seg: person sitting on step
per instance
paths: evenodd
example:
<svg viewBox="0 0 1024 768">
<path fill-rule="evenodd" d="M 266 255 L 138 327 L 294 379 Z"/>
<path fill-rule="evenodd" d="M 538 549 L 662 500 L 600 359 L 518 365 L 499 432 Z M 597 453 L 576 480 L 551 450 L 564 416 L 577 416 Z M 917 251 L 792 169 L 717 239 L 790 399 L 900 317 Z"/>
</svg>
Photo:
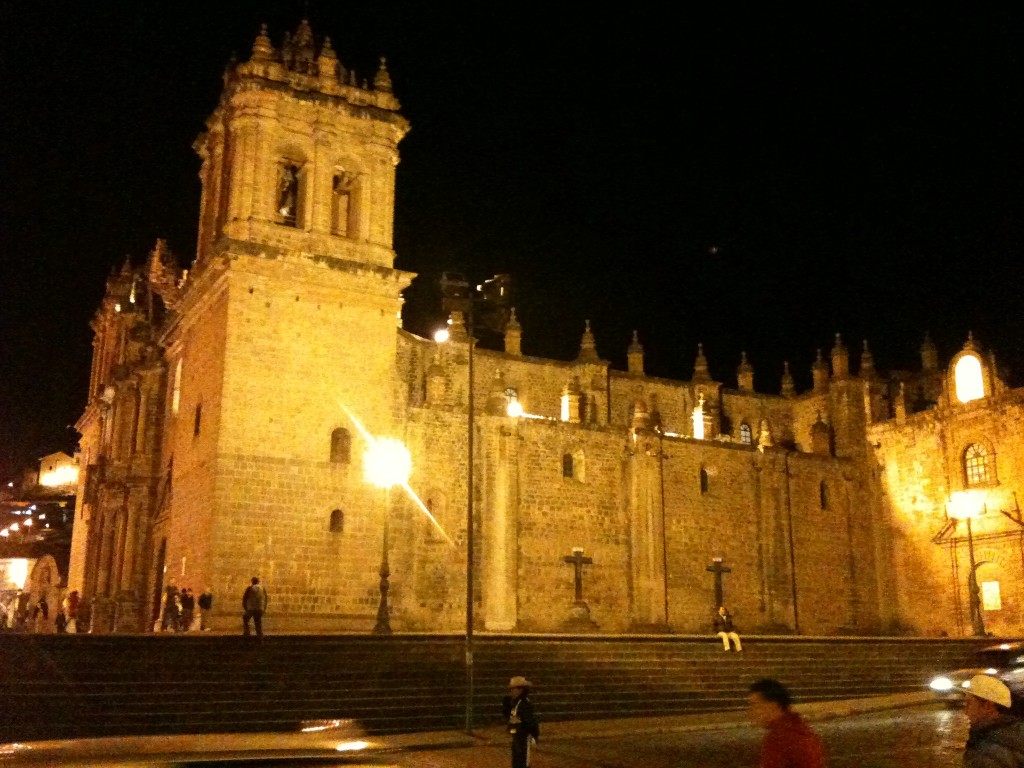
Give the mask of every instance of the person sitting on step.
<svg viewBox="0 0 1024 768">
<path fill-rule="evenodd" d="M 717 613 L 714 618 L 714 628 L 717 635 L 722 641 L 724 646 L 724 651 L 730 651 L 730 646 L 729 642 L 731 639 L 737 652 L 742 652 L 742 644 L 739 636 L 736 632 L 732 620 L 732 616 L 724 606 L 720 606 Z"/>
</svg>

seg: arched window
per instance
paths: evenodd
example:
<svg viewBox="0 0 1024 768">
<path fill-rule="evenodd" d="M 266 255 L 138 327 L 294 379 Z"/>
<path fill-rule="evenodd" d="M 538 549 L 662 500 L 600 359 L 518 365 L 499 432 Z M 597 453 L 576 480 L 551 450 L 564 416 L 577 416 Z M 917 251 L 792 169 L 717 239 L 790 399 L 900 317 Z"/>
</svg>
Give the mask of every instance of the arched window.
<svg viewBox="0 0 1024 768">
<path fill-rule="evenodd" d="M 564 453 L 562 459 L 562 474 L 563 478 L 574 478 L 574 456 L 570 453 Z"/>
<path fill-rule="evenodd" d="M 828 487 L 825 481 L 820 481 L 819 494 L 820 508 L 826 511 L 829 507 L 829 494 Z"/>
<path fill-rule="evenodd" d="M 334 509 L 331 513 L 330 518 L 329 531 L 333 533 L 342 533 L 344 524 L 344 512 L 340 509 Z"/>
<path fill-rule="evenodd" d="M 300 169 L 296 164 L 286 161 L 279 166 L 276 209 L 277 221 L 287 226 L 296 227 L 299 221 L 300 187 Z"/>
<path fill-rule="evenodd" d="M 358 177 L 354 174 L 339 168 L 332 179 L 332 205 L 331 209 L 332 223 L 332 234 L 343 237 L 354 238 L 358 237 L 359 232 Z"/>
<path fill-rule="evenodd" d="M 343 428 L 336 428 L 331 435 L 330 462 L 336 464 L 349 464 L 351 457 L 351 438 L 349 432 Z"/>
<path fill-rule="evenodd" d="M 752 445 L 752 430 L 749 424 L 743 422 L 740 426 L 740 443 L 747 445 Z"/>
<path fill-rule="evenodd" d="M 699 475 L 700 485 L 700 490 L 702 495 L 709 493 L 709 476 L 707 470 L 703 467 L 701 467 Z"/>
<path fill-rule="evenodd" d="M 965 354 L 956 364 L 954 370 L 954 378 L 957 401 L 965 403 L 985 397 L 983 371 L 979 358 L 972 354 Z"/>
<path fill-rule="evenodd" d="M 995 477 L 993 457 L 984 445 L 975 443 L 968 446 L 964 451 L 963 458 L 964 482 L 966 487 L 972 487 L 989 485 L 994 483 Z"/>
</svg>

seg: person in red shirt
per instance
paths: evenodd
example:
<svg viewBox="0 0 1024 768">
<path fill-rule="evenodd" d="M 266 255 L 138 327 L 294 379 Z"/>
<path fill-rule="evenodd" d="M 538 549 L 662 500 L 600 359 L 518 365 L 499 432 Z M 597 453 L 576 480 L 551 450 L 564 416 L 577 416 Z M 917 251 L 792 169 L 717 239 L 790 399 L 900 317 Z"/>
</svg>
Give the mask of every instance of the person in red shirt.
<svg viewBox="0 0 1024 768">
<path fill-rule="evenodd" d="M 795 712 L 790 710 L 791 698 L 787 689 L 776 680 L 767 678 L 756 681 L 750 688 L 748 699 L 751 719 L 767 731 L 761 746 L 758 768 L 825 768 L 826 763 L 824 747 L 820 739 Z"/>
</svg>

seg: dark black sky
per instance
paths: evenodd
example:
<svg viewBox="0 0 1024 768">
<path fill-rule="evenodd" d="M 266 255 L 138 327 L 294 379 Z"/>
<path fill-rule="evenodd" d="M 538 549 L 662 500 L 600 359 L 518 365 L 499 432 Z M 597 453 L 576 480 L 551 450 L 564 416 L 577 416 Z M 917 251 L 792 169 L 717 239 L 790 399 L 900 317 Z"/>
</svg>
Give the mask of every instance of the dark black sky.
<svg viewBox="0 0 1024 768">
<path fill-rule="evenodd" d="M 729 4 L 719 12 L 682 5 L 619 4 L 609 10 L 559 11 L 557 5 L 506 4 L 457 14 L 431 5 L 311 1 L 308 13 L 316 36 L 330 35 L 344 65 L 371 76 L 378 56 L 386 55 L 411 131 L 402 146 L 396 217 L 397 266 L 422 274 L 408 294 L 407 326 L 422 333 L 439 317 L 435 281 L 442 269 L 462 269 L 478 279 L 503 270 L 515 275 L 526 353 L 569 358 L 577 346 L 584 318 L 592 319 L 600 354 L 622 367 L 631 329 L 639 329 L 653 374 L 687 378 L 698 341 L 703 341 L 715 376 L 731 384 L 741 348 L 749 351 L 761 390 L 776 391 L 782 358 L 791 360 L 800 385 L 815 354 L 839 330 L 852 348 L 869 337 L 879 367 L 911 366 L 924 331 L 931 331 L 945 360 L 959 348 L 969 328 L 1024 380 L 1021 279 L 1024 115 L 1020 60 L 1021 18 L 983 9 L 907 11 L 882 3 L 793 12 L 773 8 L 754 17 Z M 300 20 L 305 4 L 261 2 L 85 3 L 69 2 L 0 3 L 0 246 L 4 270 L 0 303 L 0 474 L 75 442 L 72 425 L 84 406 L 91 349 L 90 319 L 102 294 L 105 275 L 128 254 L 139 263 L 158 235 L 191 260 L 200 188 L 192 142 L 217 100 L 224 66 L 233 50 L 246 57 L 261 20 L 269 22 L 274 43 Z"/>
</svg>

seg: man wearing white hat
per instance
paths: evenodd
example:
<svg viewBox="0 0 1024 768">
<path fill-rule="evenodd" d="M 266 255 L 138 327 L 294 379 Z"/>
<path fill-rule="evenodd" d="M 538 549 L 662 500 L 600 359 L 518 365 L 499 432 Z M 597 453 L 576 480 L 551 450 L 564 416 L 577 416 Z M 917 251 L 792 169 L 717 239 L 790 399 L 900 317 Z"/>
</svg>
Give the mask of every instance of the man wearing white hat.
<svg viewBox="0 0 1024 768">
<path fill-rule="evenodd" d="M 967 694 L 965 712 L 970 722 L 970 731 L 963 762 L 964 768 L 1024 768 L 1024 721 L 1011 714 L 1012 696 L 1006 684 L 992 676 L 980 674 L 973 676 L 965 690 Z"/>
<path fill-rule="evenodd" d="M 503 712 L 512 741 L 512 768 L 528 768 L 531 764 L 531 747 L 539 738 L 539 725 L 536 719 L 532 703 L 529 699 L 529 689 L 533 686 L 524 676 L 514 676 L 509 683 L 509 694 L 503 698 Z"/>
</svg>

